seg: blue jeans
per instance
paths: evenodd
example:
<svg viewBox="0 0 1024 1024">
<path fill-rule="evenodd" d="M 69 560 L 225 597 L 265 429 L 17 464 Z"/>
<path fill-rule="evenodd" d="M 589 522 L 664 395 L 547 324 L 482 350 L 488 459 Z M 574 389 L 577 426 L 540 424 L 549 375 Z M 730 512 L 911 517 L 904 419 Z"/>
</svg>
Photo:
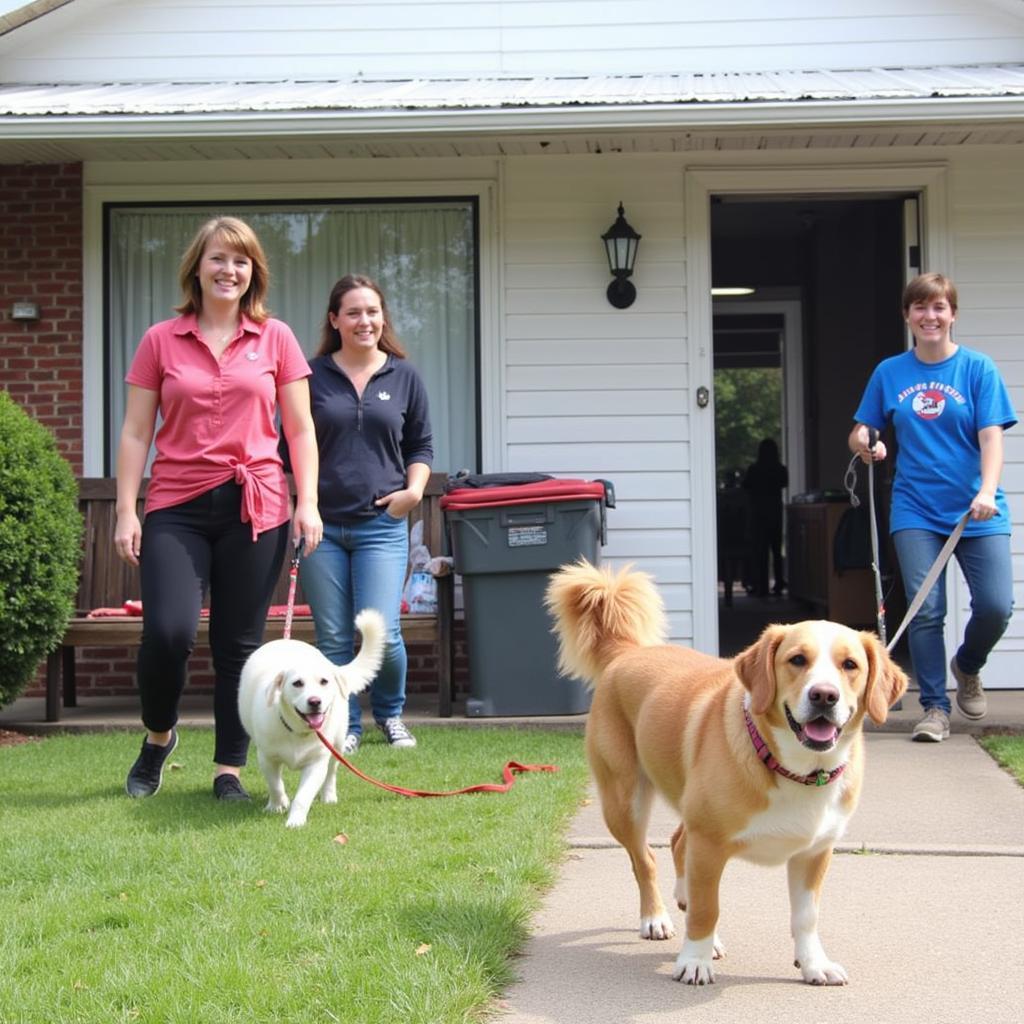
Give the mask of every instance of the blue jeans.
<svg viewBox="0 0 1024 1024">
<path fill-rule="evenodd" d="M 961 538 L 954 553 L 966 579 L 971 597 L 971 614 L 955 657 L 960 668 L 966 674 L 978 674 L 1006 628 L 1014 605 L 1010 535 L 1000 534 Z M 920 691 L 920 703 L 924 709 L 938 708 L 949 714 L 951 707 L 946 691 L 947 670 L 944 643 L 944 621 L 947 609 L 945 573 L 936 583 L 908 628 L 910 654 Z M 907 602 L 911 602 L 947 538 L 928 530 L 908 529 L 895 532 L 892 536 L 903 578 Z"/>
<path fill-rule="evenodd" d="M 383 664 L 370 689 L 373 718 L 378 722 L 401 715 L 405 701 L 407 657 L 400 627 L 400 606 L 408 559 L 408 529 L 405 519 L 395 519 L 385 511 L 374 518 L 350 524 L 325 523 L 323 540 L 313 554 L 303 559 L 300 580 L 314 619 L 317 648 L 334 664 L 344 664 L 352 660 L 354 652 L 354 618 L 359 611 L 368 607 L 376 608 L 384 616 L 387 632 Z M 349 704 L 349 733 L 362 734 L 359 695 L 352 695 Z"/>
</svg>

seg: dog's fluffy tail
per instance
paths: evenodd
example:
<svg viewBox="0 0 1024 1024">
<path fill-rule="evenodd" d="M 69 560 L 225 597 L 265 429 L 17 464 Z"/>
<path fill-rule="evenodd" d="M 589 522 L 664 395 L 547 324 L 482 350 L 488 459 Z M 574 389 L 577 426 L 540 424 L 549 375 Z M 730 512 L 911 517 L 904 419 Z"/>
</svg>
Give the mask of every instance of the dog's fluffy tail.
<svg viewBox="0 0 1024 1024">
<path fill-rule="evenodd" d="M 379 611 L 371 608 L 361 610 L 355 620 L 355 625 L 361 636 L 361 645 L 355 659 L 338 669 L 343 691 L 348 695 L 360 692 L 368 686 L 378 672 L 382 664 L 385 647 L 386 629 L 384 618 Z"/>
<path fill-rule="evenodd" d="M 582 559 L 575 564 L 564 566 L 551 576 L 544 601 L 555 620 L 554 630 L 559 642 L 559 670 L 565 675 L 577 677 L 592 687 L 609 661 L 626 648 L 664 644 L 667 630 L 663 602 L 650 576 L 626 566 L 617 573 L 607 568 L 596 567 Z"/>
</svg>

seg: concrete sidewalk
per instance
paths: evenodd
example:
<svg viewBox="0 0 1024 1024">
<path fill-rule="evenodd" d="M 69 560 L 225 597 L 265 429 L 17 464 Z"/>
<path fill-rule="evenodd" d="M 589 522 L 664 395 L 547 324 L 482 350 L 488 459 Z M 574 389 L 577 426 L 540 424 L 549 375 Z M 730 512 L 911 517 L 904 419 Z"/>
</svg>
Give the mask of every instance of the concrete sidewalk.
<svg viewBox="0 0 1024 1024">
<path fill-rule="evenodd" d="M 848 987 L 820 989 L 803 984 L 793 964 L 785 870 L 731 862 L 723 878 L 721 932 L 728 954 L 717 965 L 717 984 L 702 988 L 680 985 L 670 977 L 682 934 L 663 943 L 638 938 L 638 899 L 627 856 L 607 834 L 595 799 L 578 814 L 570 837 L 571 850 L 557 884 L 545 901 L 520 967 L 520 979 L 507 994 L 499 1024 L 643 1024 L 771 1021 L 840 1024 L 959 1024 L 976 1018 L 979 1024 L 1016 1024 L 1024 1013 L 1024 790 L 962 731 L 941 744 L 911 743 L 905 733 L 873 732 L 867 739 L 867 778 L 859 809 L 834 860 L 822 894 L 821 933 L 826 949 L 851 975 Z M 667 843 L 676 822 L 667 806 L 657 806 L 649 835 L 657 850 L 663 897 L 670 906 L 674 875 Z M 682 931 L 684 915 L 676 911 L 677 930 Z"/>
</svg>

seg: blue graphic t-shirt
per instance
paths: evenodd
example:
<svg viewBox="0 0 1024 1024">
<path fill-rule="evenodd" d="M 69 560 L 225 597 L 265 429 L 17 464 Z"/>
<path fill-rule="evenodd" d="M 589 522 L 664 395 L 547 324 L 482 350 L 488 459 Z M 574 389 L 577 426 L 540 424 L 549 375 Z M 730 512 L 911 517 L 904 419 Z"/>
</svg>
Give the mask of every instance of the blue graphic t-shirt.
<svg viewBox="0 0 1024 1024">
<path fill-rule="evenodd" d="M 986 355 L 960 346 L 950 358 L 935 364 L 922 362 L 912 350 L 882 361 L 872 374 L 853 419 L 880 430 L 891 421 L 898 443 L 890 526 L 891 531 L 915 528 L 949 534 L 981 486 L 979 430 L 996 425 L 1006 430 L 1018 421 L 1005 385 L 993 361 Z M 968 520 L 964 534 L 973 536 L 1010 533 L 1010 518 L 1005 495 L 1000 487 L 995 497 L 999 513 L 988 521 Z"/>
</svg>

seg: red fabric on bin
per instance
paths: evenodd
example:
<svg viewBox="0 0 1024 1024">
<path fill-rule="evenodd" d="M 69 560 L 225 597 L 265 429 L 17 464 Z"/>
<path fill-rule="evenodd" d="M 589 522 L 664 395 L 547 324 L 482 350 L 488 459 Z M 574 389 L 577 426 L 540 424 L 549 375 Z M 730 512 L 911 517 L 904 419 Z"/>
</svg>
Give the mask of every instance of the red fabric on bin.
<svg viewBox="0 0 1024 1024">
<path fill-rule="evenodd" d="M 535 483 L 501 487 L 479 488 L 458 488 L 441 497 L 440 505 L 443 510 L 462 510 L 502 506 L 573 501 L 578 500 L 604 500 L 605 488 L 603 483 L 574 479 L 554 479 Z"/>
</svg>

